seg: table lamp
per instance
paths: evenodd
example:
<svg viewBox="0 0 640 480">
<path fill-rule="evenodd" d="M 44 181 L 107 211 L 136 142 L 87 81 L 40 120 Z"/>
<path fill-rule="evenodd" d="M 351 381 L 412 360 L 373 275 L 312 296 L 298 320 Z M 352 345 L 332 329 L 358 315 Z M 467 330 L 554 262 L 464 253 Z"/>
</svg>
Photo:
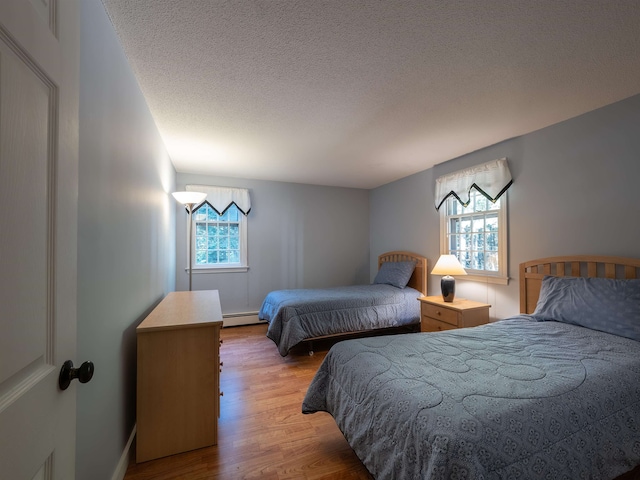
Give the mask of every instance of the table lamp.
<svg viewBox="0 0 640 480">
<path fill-rule="evenodd" d="M 458 260 L 455 255 L 441 255 L 431 273 L 433 275 L 443 275 L 441 282 L 441 290 L 444 302 L 452 302 L 455 295 L 455 278 L 451 275 L 468 275 Z"/>
</svg>

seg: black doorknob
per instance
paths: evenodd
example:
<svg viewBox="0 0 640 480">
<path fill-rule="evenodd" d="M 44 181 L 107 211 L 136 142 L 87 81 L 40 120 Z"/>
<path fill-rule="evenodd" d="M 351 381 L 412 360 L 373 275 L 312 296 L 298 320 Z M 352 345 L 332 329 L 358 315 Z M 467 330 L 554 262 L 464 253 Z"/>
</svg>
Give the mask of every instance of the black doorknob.
<svg viewBox="0 0 640 480">
<path fill-rule="evenodd" d="M 74 368 L 71 359 L 64 362 L 60 372 L 58 385 L 61 390 L 66 390 L 69 386 L 72 380 L 77 378 L 80 383 L 87 383 L 92 379 L 94 372 L 94 366 L 92 362 L 88 361 L 83 362 L 79 368 Z"/>
</svg>

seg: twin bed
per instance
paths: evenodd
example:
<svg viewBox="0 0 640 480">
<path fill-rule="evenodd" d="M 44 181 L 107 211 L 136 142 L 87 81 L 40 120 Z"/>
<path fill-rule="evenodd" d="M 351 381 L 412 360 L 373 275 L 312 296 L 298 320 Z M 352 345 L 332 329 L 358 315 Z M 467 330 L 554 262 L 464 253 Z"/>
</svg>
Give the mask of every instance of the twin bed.
<svg viewBox="0 0 640 480">
<path fill-rule="evenodd" d="M 594 479 L 637 478 L 640 461 L 640 276 L 640 261 L 614 257 L 573 256 L 543 259 L 520 264 L 521 315 L 478 327 L 443 332 L 375 337 L 340 342 L 331 348 L 308 389 L 302 407 L 303 413 L 329 412 L 358 456 L 376 479 L 496 479 L 507 478 Z"/>
<path fill-rule="evenodd" d="M 372 284 L 320 289 L 302 289 L 273 291 L 266 296 L 258 315 L 260 319 L 269 322 L 267 336 L 275 342 L 281 355 L 286 356 L 293 347 L 303 342 L 307 344 L 309 353 L 313 355 L 313 341 L 340 336 L 360 335 L 403 330 L 419 330 L 420 308 L 417 298 L 427 293 L 427 261 L 425 257 L 404 251 L 382 253 L 378 259 L 379 270 Z"/>
</svg>

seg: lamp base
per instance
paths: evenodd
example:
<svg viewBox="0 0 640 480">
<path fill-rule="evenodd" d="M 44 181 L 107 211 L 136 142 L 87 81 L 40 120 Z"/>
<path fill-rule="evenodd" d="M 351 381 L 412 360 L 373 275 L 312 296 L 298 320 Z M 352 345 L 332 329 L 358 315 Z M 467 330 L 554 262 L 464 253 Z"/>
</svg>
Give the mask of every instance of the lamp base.
<svg viewBox="0 0 640 480">
<path fill-rule="evenodd" d="M 455 294 L 455 278 L 449 275 L 446 275 L 441 278 L 441 290 L 444 302 L 453 302 Z"/>
</svg>

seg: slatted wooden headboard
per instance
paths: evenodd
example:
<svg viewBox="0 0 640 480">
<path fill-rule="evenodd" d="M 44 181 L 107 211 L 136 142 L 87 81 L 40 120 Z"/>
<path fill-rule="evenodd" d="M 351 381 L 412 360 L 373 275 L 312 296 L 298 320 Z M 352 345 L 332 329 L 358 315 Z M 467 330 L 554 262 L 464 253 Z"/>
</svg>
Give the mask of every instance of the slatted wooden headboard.
<svg viewBox="0 0 640 480">
<path fill-rule="evenodd" d="M 407 285 L 408 286 L 417 290 L 424 295 L 427 295 L 427 258 L 407 251 L 394 251 L 381 254 L 378 258 L 378 269 L 385 262 L 412 261 L 416 261 L 416 266 L 413 274 Z"/>
<path fill-rule="evenodd" d="M 640 278 L 640 259 L 635 259 L 622 257 L 604 256 L 574 255 L 575 256 L 552 257 L 525 262 L 520 264 L 520 276 L 519 280 L 520 290 L 520 312 L 529 314 L 534 312 L 538 299 L 542 280 L 545 275 L 575 277 L 596 277 L 630 279 Z"/>
</svg>

